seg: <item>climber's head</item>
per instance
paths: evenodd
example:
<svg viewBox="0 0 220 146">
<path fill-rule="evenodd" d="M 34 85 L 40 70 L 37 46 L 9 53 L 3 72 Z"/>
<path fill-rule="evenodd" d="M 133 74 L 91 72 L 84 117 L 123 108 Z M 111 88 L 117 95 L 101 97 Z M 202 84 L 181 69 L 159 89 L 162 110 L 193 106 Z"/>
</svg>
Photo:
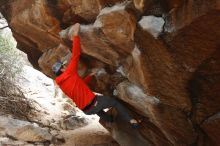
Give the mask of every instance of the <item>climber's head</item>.
<svg viewBox="0 0 220 146">
<path fill-rule="evenodd" d="M 52 67 L 52 69 L 53 73 L 57 76 L 61 75 L 66 69 L 67 61 L 61 62 L 62 61 L 57 61 Z"/>
</svg>

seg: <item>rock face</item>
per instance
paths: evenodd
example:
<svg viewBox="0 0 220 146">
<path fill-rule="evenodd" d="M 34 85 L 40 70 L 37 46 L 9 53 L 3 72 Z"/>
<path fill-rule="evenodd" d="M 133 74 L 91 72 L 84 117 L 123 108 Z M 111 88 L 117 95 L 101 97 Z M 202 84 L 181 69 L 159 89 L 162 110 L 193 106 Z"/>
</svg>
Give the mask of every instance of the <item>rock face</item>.
<svg viewBox="0 0 220 146">
<path fill-rule="evenodd" d="M 41 142 L 48 141 L 52 139 L 52 135 L 49 133 L 48 129 L 39 127 L 38 125 L 35 125 L 28 122 L 18 120 L 8 117 L 1 116 L 0 125 L 0 130 L 1 128 L 0 134 L 1 132 L 0 136 L 9 136 L 14 138 L 15 139 L 23 141 Z"/>
<path fill-rule="evenodd" d="M 220 92 L 220 48 L 219 43 L 220 33 L 219 29 L 220 21 L 219 0 L 164 0 L 152 1 L 142 0 L 125 1 L 121 0 L 112 0 L 107 2 L 103 0 L 56 0 L 58 1 L 46 0 L 37 1 L 31 0 L 14 0 L 13 2 L 9 1 L 2 1 L 0 9 L 3 14 L 7 19 L 15 37 L 18 42 L 18 47 L 28 54 L 30 62 L 38 69 L 47 75 L 53 78 L 51 67 L 54 62 L 59 59 L 63 59 L 67 54 L 71 54 L 70 50 L 72 41 L 65 37 L 69 32 L 69 27 L 76 22 L 83 23 L 80 34 L 82 53 L 81 61 L 87 64 L 86 70 L 82 74 L 93 68 L 99 68 L 99 72 L 96 77 L 93 83 L 93 88 L 98 92 L 117 96 L 130 110 L 132 115 L 143 120 L 141 124 L 141 128 L 134 133 L 133 139 L 129 138 L 131 131 L 127 125 L 121 122 L 120 117 L 116 117 L 116 124 L 109 128 L 114 138 L 122 145 L 129 146 L 135 143 L 135 139 L 139 141 L 140 145 L 165 146 L 200 145 L 198 146 L 219 145 L 219 132 Z M 149 30 L 144 28 L 149 28 L 148 23 L 141 24 L 137 23 L 142 19 L 150 16 L 160 17 L 154 29 L 152 23 Z M 164 25 L 158 30 L 158 24 L 164 21 Z M 150 30 L 157 30 L 156 37 Z M 60 33 L 63 37 L 61 40 Z"/>
</svg>

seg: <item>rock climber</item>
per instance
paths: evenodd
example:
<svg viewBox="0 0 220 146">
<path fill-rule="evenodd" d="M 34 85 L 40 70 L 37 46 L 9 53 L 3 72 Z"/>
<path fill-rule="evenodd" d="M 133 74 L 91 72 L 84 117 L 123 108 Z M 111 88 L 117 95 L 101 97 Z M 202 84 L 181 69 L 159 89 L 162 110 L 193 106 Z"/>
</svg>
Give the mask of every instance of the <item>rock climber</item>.
<svg viewBox="0 0 220 146">
<path fill-rule="evenodd" d="M 72 56 L 69 64 L 64 63 L 60 61 L 57 61 L 52 67 L 53 72 L 56 76 L 55 81 L 64 93 L 70 98 L 74 101 L 78 108 L 82 110 L 86 115 L 96 114 L 102 119 L 108 122 L 113 122 L 113 117 L 108 114 L 104 111 L 104 109 L 114 107 L 117 111 L 119 115 L 131 125 L 131 127 L 136 128 L 139 126 L 139 123 L 128 114 L 128 110 L 123 106 L 115 99 L 107 96 L 100 95 L 96 95 L 91 91 L 87 85 L 87 84 L 91 79 L 91 77 L 95 74 L 94 72 L 90 74 L 83 79 L 78 75 L 77 69 L 78 63 L 80 56 L 80 39 L 78 35 L 78 34 L 80 30 L 80 25 L 81 24 L 77 23 L 76 24 L 72 26 L 73 36 L 72 34 L 73 43 L 72 52 Z"/>
</svg>

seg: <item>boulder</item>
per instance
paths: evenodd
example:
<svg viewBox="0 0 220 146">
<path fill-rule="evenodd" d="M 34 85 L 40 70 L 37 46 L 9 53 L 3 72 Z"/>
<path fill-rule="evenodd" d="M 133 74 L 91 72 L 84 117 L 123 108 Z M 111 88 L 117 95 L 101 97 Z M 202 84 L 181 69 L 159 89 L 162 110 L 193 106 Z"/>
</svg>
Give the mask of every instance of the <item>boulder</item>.
<svg viewBox="0 0 220 146">
<path fill-rule="evenodd" d="M 206 140 L 208 144 L 209 141 L 209 144 L 216 145 L 216 146 L 219 145 L 219 140 L 220 136 L 219 138 L 220 134 L 219 132 L 220 126 L 219 128 L 220 117 L 220 113 L 218 113 L 214 115 L 209 118 L 203 122 L 201 126 L 203 131 L 209 136 L 205 138 L 209 140 Z"/>
<path fill-rule="evenodd" d="M 76 22 L 82 23 L 80 32 L 82 56 L 79 62 L 85 62 L 86 66 L 86 70 L 80 69 L 81 74 L 86 75 L 92 68 L 98 68 L 101 70 L 91 84 L 94 90 L 110 96 L 117 95 L 117 98 L 129 109 L 132 116 L 143 119 L 141 127 L 129 137 L 130 128 L 120 119 L 109 130 L 114 137 L 121 144 L 127 145 L 126 141 L 129 140 L 129 144 L 134 144 L 138 138 L 140 145 L 153 145 L 157 146 L 166 145 L 216 145 L 219 143 L 218 134 L 213 127 L 218 127 L 218 116 L 213 116 L 219 113 L 219 57 L 219 40 L 220 36 L 219 29 L 220 21 L 219 2 L 215 0 L 195 0 L 185 1 L 175 0 L 155 1 L 135 0 L 131 1 L 115 0 L 109 1 L 99 0 L 85 0 L 81 1 L 75 0 L 67 0 L 56 1 L 44 0 L 40 1 L 26 0 L 16 0 L 11 3 L 4 1 L 4 5 L 0 7 L 2 13 L 8 22 L 18 43 L 19 48 L 28 54 L 29 59 L 34 66 L 47 75 L 53 78 L 51 70 L 51 66 L 57 59 L 61 59 L 68 54 L 71 56 L 71 41 L 68 37 L 71 32 L 71 26 Z M 154 16 L 160 17 L 156 24 L 161 23 L 156 31 L 151 32 L 155 26 L 152 21 L 147 23 L 142 23 L 141 18 L 155 18 Z M 148 24 L 154 27 L 149 29 Z M 107 123 L 102 124 L 107 127 Z"/>
<path fill-rule="evenodd" d="M 1 116 L 0 121 L 0 125 L 1 129 L 5 131 L 5 134 L 1 136 L 5 136 L 8 135 L 15 138 L 16 139 L 23 141 L 40 142 L 47 141 L 52 139 L 52 135 L 49 133 L 48 129 L 46 129 L 42 128 L 37 125 L 33 124 L 29 122 L 19 120 L 8 117 Z M 4 128 L 8 127 L 7 128 L 7 129 Z"/>
</svg>

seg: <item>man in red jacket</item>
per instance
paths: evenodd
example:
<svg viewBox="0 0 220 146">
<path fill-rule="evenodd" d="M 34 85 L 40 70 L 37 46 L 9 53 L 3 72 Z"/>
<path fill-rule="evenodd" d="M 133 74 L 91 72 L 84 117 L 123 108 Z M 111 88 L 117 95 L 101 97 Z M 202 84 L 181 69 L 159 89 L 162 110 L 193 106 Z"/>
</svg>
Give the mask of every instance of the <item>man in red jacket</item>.
<svg viewBox="0 0 220 146">
<path fill-rule="evenodd" d="M 53 65 L 52 69 L 56 76 L 55 82 L 56 82 L 64 93 L 74 101 L 78 108 L 85 112 L 84 113 L 89 115 L 93 114 L 97 114 L 100 118 L 109 122 L 113 121 L 112 117 L 107 114 L 103 111 L 103 109 L 113 107 L 115 107 L 121 117 L 123 117 L 126 121 L 130 123 L 132 127 L 137 128 L 138 124 L 136 120 L 130 117 L 126 108 L 121 105 L 118 101 L 113 98 L 105 96 L 96 95 L 90 90 L 86 84 L 90 81 L 92 75 L 88 75 L 85 79 L 80 78 L 80 77 L 77 72 L 77 67 L 80 56 L 80 39 L 78 35 L 79 30 L 80 28 L 80 24 L 76 23 L 71 29 L 73 30 L 73 38 L 72 57 L 70 62 L 68 66 L 63 64 L 62 62 L 57 62 Z"/>
</svg>

